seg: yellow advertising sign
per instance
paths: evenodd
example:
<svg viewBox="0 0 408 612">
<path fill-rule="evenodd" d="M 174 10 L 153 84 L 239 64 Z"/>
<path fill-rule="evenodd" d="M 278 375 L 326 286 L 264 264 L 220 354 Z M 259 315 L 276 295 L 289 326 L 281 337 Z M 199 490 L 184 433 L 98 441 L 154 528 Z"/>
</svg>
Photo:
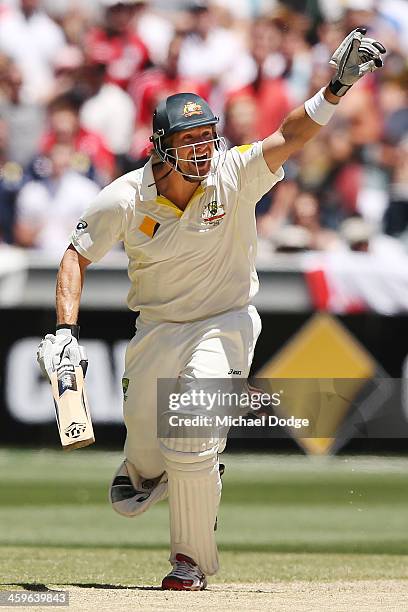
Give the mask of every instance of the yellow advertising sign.
<svg viewBox="0 0 408 612">
<path fill-rule="evenodd" d="M 267 363 L 256 373 L 256 378 L 269 379 L 290 379 L 296 379 L 296 395 L 290 397 L 290 404 L 283 404 L 279 409 L 280 416 L 294 416 L 298 418 L 308 418 L 308 415 L 314 414 L 315 430 L 327 433 L 329 437 L 297 437 L 296 431 L 292 434 L 298 443 L 310 454 L 328 454 L 335 441 L 336 433 L 349 412 L 353 401 L 368 379 L 372 378 L 376 371 L 376 363 L 368 352 L 337 319 L 325 314 L 317 314 L 311 318 L 289 342 Z M 333 379 L 343 379 L 341 394 L 335 389 Z M 319 405 L 309 403 L 314 396 Z M 298 379 L 304 379 L 304 384 Z"/>
</svg>

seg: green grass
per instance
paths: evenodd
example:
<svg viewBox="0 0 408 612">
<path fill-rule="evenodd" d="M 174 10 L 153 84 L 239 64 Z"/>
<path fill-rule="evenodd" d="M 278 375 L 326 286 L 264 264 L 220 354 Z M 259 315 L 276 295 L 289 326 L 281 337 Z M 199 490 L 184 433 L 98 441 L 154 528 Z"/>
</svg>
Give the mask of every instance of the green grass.
<svg viewBox="0 0 408 612">
<path fill-rule="evenodd" d="M 226 470 L 217 538 L 219 543 L 222 568 L 215 581 L 321 580 L 325 581 L 353 579 L 408 578 L 407 560 L 408 546 L 408 459 L 362 458 L 357 457 L 314 459 L 304 457 L 225 455 Z M 5 451 L 0 451 L 0 585 L 21 584 L 156 584 L 168 568 L 168 509 L 165 501 L 137 519 L 125 519 L 114 513 L 107 502 L 107 489 L 112 475 L 120 461 L 120 454 L 78 450 L 70 454 L 48 451 Z"/>
</svg>

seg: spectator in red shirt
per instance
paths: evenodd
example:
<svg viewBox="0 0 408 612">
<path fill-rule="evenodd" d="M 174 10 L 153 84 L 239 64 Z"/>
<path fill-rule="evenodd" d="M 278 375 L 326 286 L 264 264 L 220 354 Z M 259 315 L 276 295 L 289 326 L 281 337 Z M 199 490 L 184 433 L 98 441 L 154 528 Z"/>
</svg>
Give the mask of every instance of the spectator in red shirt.
<svg viewBox="0 0 408 612">
<path fill-rule="evenodd" d="M 129 89 L 130 93 L 134 100 L 138 111 L 137 124 L 147 126 L 151 129 L 151 120 L 152 114 L 158 103 L 162 99 L 168 96 L 184 91 L 191 91 L 207 99 L 210 92 L 210 86 L 208 82 L 188 77 L 181 76 L 179 73 L 179 59 L 183 36 L 175 36 L 170 44 L 167 58 L 165 63 L 160 67 L 148 70 L 140 76 L 138 75 L 133 79 Z"/>
<path fill-rule="evenodd" d="M 139 37 L 131 28 L 131 23 L 134 10 L 135 0 L 102 0 L 105 7 L 104 21 L 101 27 L 92 28 L 87 35 L 85 41 L 85 48 L 88 55 L 100 63 L 108 66 L 107 75 L 108 81 L 115 83 L 124 89 L 127 89 L 131 77 L 145 68 L 149 62 L 148 52 L 146 47 Z"/>
<path fill-rule="evenodd" d="M 270 134 L 275 132 L 279 127 L 292 108 L 288 87 L 283 77 L 272 75 L 270 58 L 276 56 L 277 52 L 274 34 L 278 31 L 273 22 L 267 19 L 260 19 L 253 25 L 251 36 L 251 53 L 256 69 L 256 76 L 249 84 L 231 93 L 229 97 L 230 101 L 236 97 L 252 97 L 256 103 L 258 110 L 258 123 L 257 130 L 261 139 L 265 138 Z"/>
<path fill-rule="evenodd" d="M 253 142 L 259 140 L 259 135 L 257 130 L 258 124 L 258 110 L 255 102 L 252 96 L 235 96 L 227 105 L 224 114 L 224 126 L 223 133 L 227 141 L 229 148 Z"/>
<path fill-rule="evenodd" d="M 135 103 L 137 111 L 137 127 L 134 140 L 132 154 L 137 158 L 141 157 L 146 151 L 151 133 L 151 119 L 153 112 L 160 100 L 177 93 L 185 91 L 193 92 L 208 100 L 210 92 L 210 84 L 205 81 L 179 75 L 179 58 L 183 37 L 176 35 L 170 44 L 167 59 L 163 66 L 149 69 L 141 75 L 136 75 L 129 86 L 129 92 Z"/>
<path fill-rule="evenodd" d="M 97 172 L 100 184 L 105 184 L 114 178 L 115 163 L 114 156 L 107 147 L 101 135 L 95 132 L 85 129 L 80 122 L 80 115 L 81 103 L 75 94 L 67 94 L 56 98 L 49 104 L 48 115 L 49 129 L 43 136 L 40 148 L 41 154 L 48 154 L 56 143 L 70 145 L 76 153 L 81 154 L 85 165 L 87 158 L 93 164 Z"/>
</svg>

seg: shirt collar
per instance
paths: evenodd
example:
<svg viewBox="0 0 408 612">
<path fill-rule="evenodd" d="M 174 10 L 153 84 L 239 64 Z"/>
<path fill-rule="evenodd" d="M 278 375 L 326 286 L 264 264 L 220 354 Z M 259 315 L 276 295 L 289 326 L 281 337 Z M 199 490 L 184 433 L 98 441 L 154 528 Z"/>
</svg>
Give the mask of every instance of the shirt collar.
<svg viewBox="0 0 408 612">
<path fill-rule="evenodd" d="M 151 200 L 155 200 L 158 195 L 152 168 L 152 158 L 150 158 L 143 168 L 142 180 L 140 198 L 143 201 Z"/>
</svg>

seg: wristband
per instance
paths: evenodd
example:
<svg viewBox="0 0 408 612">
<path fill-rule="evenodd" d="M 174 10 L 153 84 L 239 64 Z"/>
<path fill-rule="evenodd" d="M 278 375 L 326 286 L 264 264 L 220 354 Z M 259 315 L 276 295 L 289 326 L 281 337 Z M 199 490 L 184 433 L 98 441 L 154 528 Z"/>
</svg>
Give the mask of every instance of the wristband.
<svg viewBox="0 0 408 612">
<path fill-rule="evenodd" d="M 336 111 L 337 105 L 329 102 L 325 99 L 324 94 L 325 88 L 322 88 L 317 94 L 310 99 L 306 101 L 304 105 L 306 112 L 312 120 L 322 126 L 326 126 Z"/>
<path fill-rule="evenodd" d="M 60 324 L 56 325 L 56 331 L 58 331 L 64 329 L 70 330 L 72 336 L 76 338 L 76 340 L 79 340 L 80 325 Z"/>
</svg>

